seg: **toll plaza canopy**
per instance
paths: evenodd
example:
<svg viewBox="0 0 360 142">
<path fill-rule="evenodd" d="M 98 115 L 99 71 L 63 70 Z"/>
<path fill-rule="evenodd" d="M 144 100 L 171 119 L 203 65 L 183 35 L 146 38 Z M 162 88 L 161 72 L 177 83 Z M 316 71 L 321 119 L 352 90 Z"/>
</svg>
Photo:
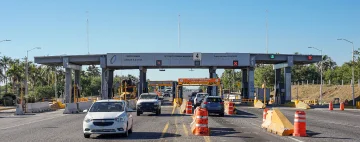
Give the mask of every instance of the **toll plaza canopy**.
<svg viewBox="0 0 360 142">
<path fill-rule="evenodd" d="M 205 53 L 196 52 L 192 53 L 113 53 L 90 55 L 70 55 L 34 57 L 35 63 L 46 65 L 58 66 L 62 66 L 66 69 L 65 82 L 65 100 L 70 100 L 70 91 L 72 80 L 71 81 L 72 70 L 75 70 L 75 84 L 80 85 L 80 75 L 81 65 L 100 65 L 102 72 L 102 82 L 101 95 L 104 100 L 112 96 L 113 76 L 114 69 L 138 69 L 140 72 L 140 82 L 137 87 L 139 91 L 138 94 L 147 92 L 146 75 L 147 69 L 180 68 L 200 68 L 209 70 L 209 78 L 217 78 L 216 73 L 216 69 L 220 68 L 231 69 L 242 69 L 242 95 L 246 98 L 255 93 L 254 82 L 254 69 L 256 68 L 256 64 L 274 64 L 273 68 L 275 72 L 275 96 L 279 96 L 282 104 L 286 101 L 291 101 L 291 67 L 296 64 L 306 64 L 315 63 L 321 61 L 321 55 L 308 55 L 286 54 L 273 54 L 251 53 Z M 215 94 L 218 86 L 214 85 L 212 86 L 208 86 L 208 93 Z M 281 69 L 284 69 L 284 79 L 281 81 Z"/>
</svg>

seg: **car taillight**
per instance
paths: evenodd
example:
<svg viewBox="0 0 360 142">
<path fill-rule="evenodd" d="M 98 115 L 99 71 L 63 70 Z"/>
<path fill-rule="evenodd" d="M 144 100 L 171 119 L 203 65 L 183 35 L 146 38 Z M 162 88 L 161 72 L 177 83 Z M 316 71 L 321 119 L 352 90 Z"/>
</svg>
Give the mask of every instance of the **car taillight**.
<svg viewBox="0 0 360 142">
<path fill-rule="evenodd" d="M 204 104 L 208 104 L 208 102 L 204 102 Z"/>
</svg>

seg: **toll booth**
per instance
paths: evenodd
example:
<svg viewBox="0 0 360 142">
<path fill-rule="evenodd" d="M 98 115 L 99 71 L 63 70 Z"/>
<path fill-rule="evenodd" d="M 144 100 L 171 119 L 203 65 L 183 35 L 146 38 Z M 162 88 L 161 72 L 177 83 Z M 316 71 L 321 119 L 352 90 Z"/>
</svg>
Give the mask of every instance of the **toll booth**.
<svg viewBox="0 0 360 142">
<path fill-rule="evenodd" d="M 285 90 L 285 84 L 283 83 L 278 83 L 280 84 L 276 85 L 275 92 L 275 97 L 274 95 L 275 103 L 276 104 L 285 104 L 286 99 Z"/>
<path fill-rule="evenodd" d="M 222 88 L 220 79 L 218 78 L 179 78 L 178 80 L 178 84 L 176 88 L 179 90 L 181 90 L 181 92 L 179 92 L 177 97 L 179 98 L 183 98 L 183 94 L 182 96 L 183 91 L 182 87 L 185 86 L 208 86 L 213 87 L 211 86 L 216 86 L 216 88 L 220 88 L 220 92 L 221 92 L 222 92 Z M 213 94 L 214 95 L 214 93 L 208 92 L 209 90 L 208 88 L 207 91 L 209 95 Z M 222 93 L 219 94 L 220 97 L 222 94 Z M 215 95 L 218 95 L 217 92 Z"/>
</svg>

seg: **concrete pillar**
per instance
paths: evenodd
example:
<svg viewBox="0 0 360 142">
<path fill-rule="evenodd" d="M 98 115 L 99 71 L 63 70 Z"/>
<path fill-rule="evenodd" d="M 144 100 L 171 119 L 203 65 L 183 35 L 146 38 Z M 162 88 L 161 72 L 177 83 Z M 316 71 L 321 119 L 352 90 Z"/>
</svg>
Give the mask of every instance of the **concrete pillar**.
<svg viewBox="0 0 360 142">
<path fill-rule="evenodd" d="M 242 88 L 242 96 L 246 99 L 250 98 L 249 97 L 248 92 L 248 77 L 247 73 L 248 75 L 247 69 L 242 69 L 242 86 L 241 84 Z"/>
<path fill-rule="evenodd" d="M 255 91 L 254 84 L 254 69 L 256 68 L 251 67 L 249 68 L 248 69 L 248 95 L 251 100 L 252 98 L 253 100 Z"/>
<path fill-rule="evenodd" d="M 67 103 L 71 103 L 71 92 L 72 76 L 72 70 L 70 68 L 66 68 L 65 71 L 65 101 L 63 102 Z"/>
<path fill-rule="evenodd" d="M 73 74 L 75 75 L 74 79 L 75 77 L 74 82 L 77 86 L 79 90 L 79 93 L 80 93 L 80 87 L 81 89 L 80 84 L 80 74 L 81 70 L 74 70 L 75 73 Z M 79 95 L 81 94 L 77 94 L 77 96 L 81 96 Z"/>
<path fill-rule="evenodd" d="M 284 70 L 284 78 L 285 80 L 284 79 L 285 89 L 285 102 L 291 102 L 291 67 L 286 67 Z"/>
<path fill-rule="evenodd" d="M 280 90 L 281 74 L 281 69 L 276 69 L 275 72 L 275 81 L 274 85 L 275 95 L 274 99 L 275 97 L 275 104 L 279 104 L 281 103 L 280 100 L 280 96 L 281 90 Z"/>
<path fill-rule="evenodd" d="M 108 96 L 108 91 L 107 76 L 107 72 L 106 68 L 102 68 L 102 72 L 101 83 L 101 99 L 109 99 Z"/>
<path fill-rule="evenodd" d="M 213 96 L 217 96 L 217 87 L 215 86 L 208 86 L 207 89 L 207 93 Z M 214 68 L 210 68 L 209 71 L 209 78 L 217 78 L 216 73 L 216 69 Z"/>
<path fill-rule="evenodd" d="M 140 86 L 139 84 L 140 88 L 139 88 L 141 93 L 147 93 L 146 76 L 147 69 L 143 67 L 140 67 L 139 71 L 140 69 L 140 77 L 139 75 L 140 82 Z"/>
<path fill-rule="evenodd" d="M 107 91 L 108 99 L 111 99 L 113 96 L 113 82 L 114 74 L 113 76 L 114 70 L 108 70 L 107 73 Z"/>
</svg>

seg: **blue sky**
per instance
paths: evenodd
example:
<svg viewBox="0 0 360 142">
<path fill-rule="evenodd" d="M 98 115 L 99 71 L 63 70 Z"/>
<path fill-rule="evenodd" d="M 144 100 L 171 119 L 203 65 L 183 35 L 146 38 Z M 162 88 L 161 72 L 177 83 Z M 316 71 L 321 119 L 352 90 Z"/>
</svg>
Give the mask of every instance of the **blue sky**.
<svg viewBox="0 0 360 142">
<path fill-rule="evenodd" d="M 23 1 L 17 0 L 2 0 L 0 6 L 0 40 L 9 38 L 12 42 L 0 42 L 0 54 L 16 58 L 23 58 L 26 54 L 26 50 L 39 46 L 43 49 L 31 51 L 29 57 L 33 60 L 33 56 L 72 54 L 87 54 L 86 33 L 86 11 L 89 11 L 89 21 L 90 53 L 95 54 L 117 52 L 221 52 L 264 53 L 266 46 L 266 28 L 265 24 L 266 8 L 268 11 L 269 53 L 290 53 L 299 52 L 305 54 L 315 54 L 319 53 L 306 47 L 311 46 L 321 48 L 339 64 L 351 59 L 351 44 L 343 41 L 337 41 L 336 38 L 345 38 L 354 42 L 356 49 L 360 47 L 360 0 L 313 0 L 293 1 L 287 0 L 269 1 L 253 0 L 245 1 L 235 0 L 231 1 L 197 0 L 170 1 L 166 0 L 133 0 L 129 1 L 115 0 L 98 1 L 94 0 L 61 0 L 56 1 L 42 0 Z M 208 77 L 208 70 L 196 70 L 191 72 L 187 69 L 181 70 L 169 70 L 162 72 L 155 70 L 148 71 L 148 77 L 152 80 L 175 80 L 180 77 Z M 178 47 L 178 14 L 181 14 L 181 48 Z M 115 74 L 132 74 L 138 76 L 138 72 L 134 70 L 118 71 Z M 219 69 L 218 74 L 223 73 Z"/>
</svg>

